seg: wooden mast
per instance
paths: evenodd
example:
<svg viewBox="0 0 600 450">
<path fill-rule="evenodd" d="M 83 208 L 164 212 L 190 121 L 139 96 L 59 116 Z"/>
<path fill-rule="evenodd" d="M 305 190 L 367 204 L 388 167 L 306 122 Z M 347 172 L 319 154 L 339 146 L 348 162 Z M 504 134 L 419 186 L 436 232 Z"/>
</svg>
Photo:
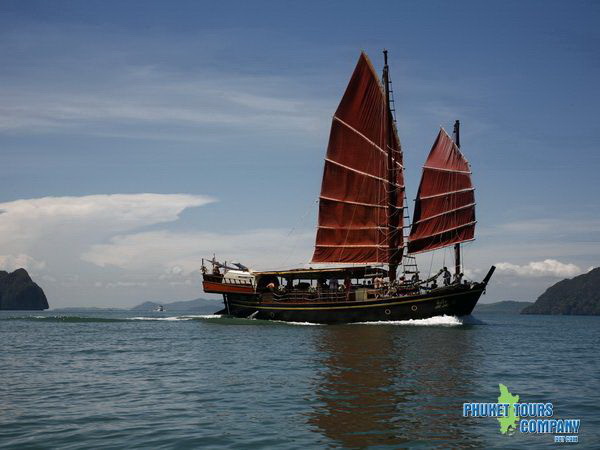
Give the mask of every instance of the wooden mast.
<svg viewBox="0 0 600 450">
<path fill-rule="evenodd" d="M 384 57 L 383 80 L 385 95 L 384 130 L 384 149 L 387 153 L 388 175 L 388 224 L 387 228 L 388 256 L 389 278 L 390 282 L 395 281 L 397 273 L 398 262 L 398 250 L 397 239 L 398 229 L 397 192 L 396 162 L 393 156 L 392 146 L 394 141 L 393 136 L 393 127 L 390 104 L 389 73 L 389 69 L 387 55 L 387 50 L 383 50 Z"/>
<path fill-rule="evenodd" d="M 455 258 L 455 279 L 459 282 L 459 275 L 461 272 L 461 266 L 460 243 L 456 243 L 454 246 Z M 459 120 L 456 120 L 454 126 L 454 140 L 456 145 L 460 150 L 460 124 Z"/>
</svg>

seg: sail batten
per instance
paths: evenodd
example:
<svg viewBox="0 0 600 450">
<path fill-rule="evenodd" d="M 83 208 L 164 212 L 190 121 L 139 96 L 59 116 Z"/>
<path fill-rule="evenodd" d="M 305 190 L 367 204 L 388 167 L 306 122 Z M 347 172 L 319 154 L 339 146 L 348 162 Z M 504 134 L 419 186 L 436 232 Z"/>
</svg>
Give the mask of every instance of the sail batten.
<svg viewBox="0 0 600 450">
<path fill-rule="evenodd" d="M 329 160 L 331 159 L 326 158 L 325 161 L 329 163 L 334 164 L 341 167 L 345 169 L 356 173 L 362 175 L 376 179 L 380 181 L 386 182 L 388 181 L 384 178 L 379 177 L 362 171 L 345 165 L 337 161 Z"/>
<path fill-rule="evenodd" d="M 366 203 L 334 198 L 330 197 L 320 196 L 320 200 L 322 200 L 353 205 L 370 207 L 377 208 L 387 208 L 387 205 L 377 204 Z"/>
<path fill-rule="evenodd" d="M 350 248 L 387 248 L 387 245 L 378 245 L 372 244 L 374 245 L 364 244 L 359 244 L 353 245 L 349 244 L 339 245 L 335 244 L 337 245 L 320 245 L 320 247 L 329 248 L 327 247 L 337 248 L 341 247 Z"/>
<path fill-rule="evenodd" d="M 424 239 L 431 238 L 437 236 L 442 235 L 446 233 L 458 230 L 462 228 L 471 226 L 475 225 L 477 221 L 473 221 L 465 224 L 457 225 L 457 226 L 444 229 L 428 235 L 421 236 L 420 239 Z M 452 244 L 453 244 L 457 242 L 452 242 Z"/>
<path fill-rule="evenodd" d="M 392 143 L 386 136 L 391 115 L 382 84 L 366 55 L 362 53 L 339 105 L 333 116 L 319 199 L 319 218 L 313 263 L 387 263 L 390 258 L 390 245 L 392 234 L 398 232 L 389 228 L 390 211 L 403 207 L 404 189 L 402 155 L 395 129 Z M 389 204 L 390 192 L 398 192 L 399 199 L 393 205 Z M 400 250 L 403 244 L 401 235 L 394 242 Z M 396 176 L 390 180 L 389 171 L 390 163 Z"/>
<path fill-rule="evenodd" d="M 454 142 L 443 129 L 441 129 L 423 167 L 423 172 L 416 199 L 412 225 L 408 241 L 408 252 L 413 254 L 445 247 L 464 242 L 473 240 L 476 222 L 475 215 L 475 200 L 470 168 L 468 162 Z"/>
<path fill-rule="evenodd" d="M 424 218 L 423 218 L 418 221 L 412 222 L 415 224 L 420 223 L 437 218 L 444 215 L 453 213 L 457 211 L 469 208 L 475 206 L 475 203 L 472 203 L 462 206 L 443 212 Z"/>
<path fill-rule="evenodd" d="M 444 192 L 432 195 L 425 196 L 421 196 L 420 199 L 421 201 L 429 199 L 443 196 L 451 194 L 455 194 L 469 192 L 473 192 L 475 188 L 466 188 L 468 189 L 463 189 L 452 191 Z"/>
<path fill-rule="evenodd" d="M 349 129 L 353 131 L 359 136 L 374 147 L 375 148 L 385 154 L 386 154 L 385 150 L 380 146 L 374 142 L 369 139 L 369 138 L 353 127 L 342 120 L 338 117 L 334 115 L 333 119 L 344 125 Z"/>
<path fill-rule="evenodd" d="M 375 226 L 369 227 L 370 226 L 360 227 L 351 227 L 353 228 L 347 227 L 332 227 L 319 225 L 318 228 L 327 229 L 344 229 L 361 230 L 374 229 L 385 230 L 388 228 L 386 227 L 379 226 Z"/>
<path fill-rule="evenodd" d="M 457 169 L 444 168 L 436 167 L 422 166 L 427 169 L 434 170 L 449 172 L 467 174 L 472 174 L 472 172 L 471 171 L 455 170 Z"/>
</svg>

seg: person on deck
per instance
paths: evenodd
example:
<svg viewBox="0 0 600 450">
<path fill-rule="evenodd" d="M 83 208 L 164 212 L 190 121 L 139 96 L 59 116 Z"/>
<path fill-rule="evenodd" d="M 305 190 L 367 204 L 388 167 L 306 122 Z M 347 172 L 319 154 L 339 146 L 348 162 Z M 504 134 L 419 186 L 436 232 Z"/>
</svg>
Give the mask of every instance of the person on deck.
<svg viewBox="0 0 600 450">
<path fill-rule="evenodd" d="M 325 278 L 321 277 L 318 280 L 318 285 L 321 290 L 327 290 L 329 286 L 328 286 Z"/>
<path fill-rule="evenodd" d="M 443 270 L 443 276 L 444 284 L 445 286 L 449 286 L 451 282 L 451 274 L 448 270 L 447 267 L 444 267 Z"/>
<path fill-rule="evenodd" d="M 346 291 L 350 291 L 351 287 L 351 281 L 350 277 L 346 277 L 344 280 L 344 287 Z"/>
<path fill-rule="evenodd" d="M 382 277 L 375 277 L 374 280 L 374 285 L 375 289 L 379 289 L 379 288 L 383 287 L 383 281 L 384 281 Z"/>
</svg>

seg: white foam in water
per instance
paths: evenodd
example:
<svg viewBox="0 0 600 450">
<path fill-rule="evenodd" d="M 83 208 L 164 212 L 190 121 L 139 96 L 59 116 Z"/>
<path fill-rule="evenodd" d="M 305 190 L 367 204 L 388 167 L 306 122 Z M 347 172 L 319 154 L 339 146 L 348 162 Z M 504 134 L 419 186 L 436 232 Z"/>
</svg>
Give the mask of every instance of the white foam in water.
<svg viewBox="0 0 600 450">
<path fill-rule="evenodd" d="M 423 319 L 413 319 L 397 321 L 390 321 L 368 322 L 360 322 L 357 324 L 374 325 L 398 325 L 421 326 L 456 326 L 463 325 L 463 321 L 457 317 L 453 316 L 444 315 Z"/>
<path fill-rule="evenodd" d="M 184 321 L 198 319 L 214 319 L 221 318 L 221 315 L 186 315 L 184 316 L 158 317 L 132 317 L 131 320 L 137 320 L 158 321 Z"/>
<path fill-rule="evenodd" d="M 353 325 L 361 324 L 362 325 L 392 325 L 425 326 L 459 326 L 465 324 L 481 324 L 485 323 L 469 316 L 461 319 L 455 316 L 442 315 L 444 316 L 437 316 L 425 319 L 413 319 L 397 321 L 360 322 L 353 323 Z M 225 316 L 220 315 L 210 314 L 208 315 L 191 315 L 164 317 L 133 317 L 129 320 L 162 321 L 185 321 L 197 319 L 204 319 L 206 320 L 219 319 Z M 270 322 L 296 326 L 322 326 L 324 324 L 308 322 L 297 322 L 279 321 L 275 320 Z M 258 320 L 256 319 L 246 319 L 249 320 Z"/>
<path fill-rule="evenodd" d="M 257 319 L 253 317 L 251 318 L 235 318 L 236 320 L 243 321 L 258 321 L 266 323 L 273 323 L 289 325 L 304 326 L 322 326 L 323 324 L 307 322 L 293 322 L 277 320 L 269 320 Z M 207 315 L 205 316 L 196 316 L 205 319 L 215 319 L 220 318 L 225 316 L 217 315 Z"/>
<path fill-rule="evenodd" d="M 297 322 L 279 321 L 271 321 L 274 322 L 281 323 L 290 325 L 303 326 L 321 326 L 324 325 L 319 323 L 305 322 Z"/>
<path fill-rule="evenodd" d="M 129 319 L 131 320 L 150 321 L 170 321 L 187 320 L 191 320 L 180 317 L 164 317 L 160 318 L 156 317 L 133 317 Z"/>
</svg>

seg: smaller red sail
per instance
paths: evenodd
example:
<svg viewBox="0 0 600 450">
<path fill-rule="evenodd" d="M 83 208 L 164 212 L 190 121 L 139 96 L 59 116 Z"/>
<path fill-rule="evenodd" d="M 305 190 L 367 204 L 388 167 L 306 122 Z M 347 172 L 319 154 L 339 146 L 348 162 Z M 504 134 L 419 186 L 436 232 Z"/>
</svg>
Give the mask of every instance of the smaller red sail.
<svg viewBox="0 0 600 450">
<path fill-rule="evenodd" d="M 475 223 L 475 208 L 474 189 L 472 184 L 469 164 L 454 142 L 442 128 L 423 167 L 423 172 L 417 196 L 411 229 L 408 241 L 408 253 L 416 253 L 433 250 L 474 239 Z"/>
</svg>

